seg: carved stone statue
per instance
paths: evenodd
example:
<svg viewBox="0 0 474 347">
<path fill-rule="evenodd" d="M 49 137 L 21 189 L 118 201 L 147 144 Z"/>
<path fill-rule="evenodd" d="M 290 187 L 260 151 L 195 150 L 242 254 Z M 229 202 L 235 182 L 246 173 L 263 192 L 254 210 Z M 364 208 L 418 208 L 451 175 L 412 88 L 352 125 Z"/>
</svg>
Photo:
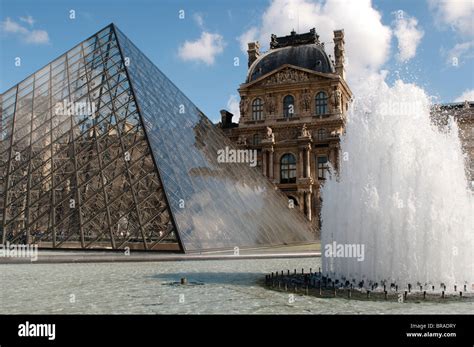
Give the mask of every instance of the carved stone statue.
<svg viewBox="0 0 474 347">
<path fill-rule="evenodd" d="M 310 107 L 310 102 L 311 102 L 310 98 L 310 94 L 308 93 L 307 89 L 305 89 L 301 96 L 301 102 L 300 100 L 301 105 L 301 109 L 304 111 L 309 111 Z"/>
<path fill-rule="evenodd" d="M 240 113 L 243 117 L 245 115 L 244 108 L 244 97 L 242 97 L 239 104 Z"/>
<path fill-rule="evenodd" d="M 266 129 L 266 134 L 267 138 L 271 137 L 271 136 L 273 133 L 272 128 L 267 126 Z"/>
<path fill-rule="evenodd" d="M 267 126 L 266 129 L 266 139 L 269 140 L 274 141 L 274 135 L 272 130 L 273 129 Z"/>
<path fill-rule="evenodd" d="M 266 110 L 268 114 L 274 114 L 275 110 L 275 101 L 273 96 L 271 95 L 273 94 L 270 94 L 265 97 L 265 102 Z"/>
<path fill-rule="evenodd" d="M 271 37 L 270 48 L 276 48 L 278 45 L 277 36 L 275 34 L 271 34 Z"/>
<path fill-rule="evenodd" d="M 338 89 L 334 89 L 332 96 L 333 94 L 334 109 L 338 111 L 341 111 L 341 106 L 342 100 L 341 102 L 342 95 L 341 91 Z"/>
<path fill-rule="evenodd" d="M 248 101 L 249 102 L 246 97 L 241 97 L 240 104 L 239 102 L 240 113 L 242 117 L 244 117 L 246 113 L 248 105 Z"/>
<path fill-rule="evenodd" d="M 301 130 L 301 137 L 309 137 L 310 135 L 308 130 L 305 123 L 304 125 L 303 123 L 303 126 Z"/>
<path fill-rule="evenodd" d="M 342 42 L 339 41 L 335 46 L 334 52 L 335 54 L 335 58 L 336 62 L 344 63 L 344 47 L 342 43 Z"/>
</svg>

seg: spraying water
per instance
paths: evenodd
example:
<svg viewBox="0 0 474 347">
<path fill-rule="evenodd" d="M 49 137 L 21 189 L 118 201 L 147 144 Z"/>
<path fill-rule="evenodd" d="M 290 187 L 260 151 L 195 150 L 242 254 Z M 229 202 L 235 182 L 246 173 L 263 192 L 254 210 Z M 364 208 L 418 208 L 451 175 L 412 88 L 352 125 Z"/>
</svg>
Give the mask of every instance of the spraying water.
<svg viewBox="0 0 474 347">
<path fill-rule="evenodd" d="M 383 83 L 377 88 L 367 89 L 363 99 L 357 100 L 349 113 L 345 136 L 341 139 L 342 155 L 340 175 L 326 182 L 322 190 L 323 205 L 322 214 L 323 274 L 331 277 L 364 282 L 364 286 L 374 283 L 395 283 L 400 286 L 431 285 L 438 287 L 443 284 L 448 288 L 467 284 L 470 289 L 474 279 L 474 201 L 472 193 L 469 189 L 464 166 L 464 158 L 456 124 L 452 120 L 448 125 L 449 131 L 440 131 L 430 120 L 430 102 L 424 91 L 417 86 L 397 81 L 392 88 Z"/>
</svg>

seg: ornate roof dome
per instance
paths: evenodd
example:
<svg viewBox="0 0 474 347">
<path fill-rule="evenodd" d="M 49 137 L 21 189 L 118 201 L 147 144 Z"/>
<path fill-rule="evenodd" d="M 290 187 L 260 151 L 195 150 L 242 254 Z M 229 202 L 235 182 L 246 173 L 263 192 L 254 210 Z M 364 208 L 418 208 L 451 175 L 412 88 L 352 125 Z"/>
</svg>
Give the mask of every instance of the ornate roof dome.
<svg viewBox="0 0 474 347">
<path fill-rule="evenodd" d="M 293 31 L 290 36 L 280 37 L 273 35 L 270 45 L 270 50 L 256 59 L 250 67 L 247 76 L 247 83 L 248 83 L 276 69 L 285 64 L 289 64 L 319 72 L 326 73 L 334 73 L 335 71 L 333 64 L 324 50 L 324 44 L 319 43 L 319 37 L 313 29 L 308 33 L 298 35 Z"/>
</svg>

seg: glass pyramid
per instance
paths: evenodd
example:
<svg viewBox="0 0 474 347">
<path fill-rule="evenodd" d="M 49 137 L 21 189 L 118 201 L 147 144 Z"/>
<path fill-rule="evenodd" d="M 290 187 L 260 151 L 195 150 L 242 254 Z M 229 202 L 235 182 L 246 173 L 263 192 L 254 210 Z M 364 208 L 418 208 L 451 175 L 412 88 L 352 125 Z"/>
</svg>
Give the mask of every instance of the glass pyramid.
<svg viewBox="0 0 474 347">
<path fill-rule="evenodd" d="M 277 191 L 258 171 L 247 163 L 218 163 L 218 150 L 235 147 L 199 110 L 115 25 L 111 24 L 1 95 L 0 143 L 0 239 L 2 243 L 35 243 L 44 248 L 80 248 L 168 250 L 194 251 L 266 246 L 310 242 L 316 237 L 310 225 L 298 211 L 289 208 L 285 196 Z"/>
</svg>

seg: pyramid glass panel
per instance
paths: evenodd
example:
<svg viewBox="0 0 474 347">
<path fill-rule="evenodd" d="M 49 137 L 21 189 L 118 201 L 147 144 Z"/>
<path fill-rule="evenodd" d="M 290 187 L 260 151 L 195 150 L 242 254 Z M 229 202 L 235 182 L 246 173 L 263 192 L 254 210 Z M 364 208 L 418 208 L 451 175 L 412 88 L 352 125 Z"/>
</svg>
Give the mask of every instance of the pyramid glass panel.
<svg viewBox="0 0 474 347">
<path fill-rule="evenodd" d="M 247 163 L 229 163 L 217 161 L 219 150 L 236 149 L 229 141 L 198 109 L 127 37 L 111 24 L 1 95 L 0 143 L 0 239 L 2 243 L 37 243 L 40 247 L 121 249 L 126 247 L 153 250 L 173 250 L 192 251 L 227 248 L 269 246 L 313 241 L 315 237 L 310 225 L 300 213 L 289 208 L 286 199 L 254 168 Z"/>
<path fill-rule="evenodd" d="M 286 197 L 275 189 L 258 170 L 247 163 L 223 163 L 218 161 L 218 152 L 227 149 L 234 149 L 234 145 L 213 124 L 120 30 L 116 29 L 118 39 L 122 53 L 129 63 L 127 69 L 155 161 L 157 165 L 182 243 L 186 250 L 193 251 L 203 249 L 266 246 L 309 241 L 314 237 L 309 225 L 301 214 L 289 208 Z"/>
</svg>

